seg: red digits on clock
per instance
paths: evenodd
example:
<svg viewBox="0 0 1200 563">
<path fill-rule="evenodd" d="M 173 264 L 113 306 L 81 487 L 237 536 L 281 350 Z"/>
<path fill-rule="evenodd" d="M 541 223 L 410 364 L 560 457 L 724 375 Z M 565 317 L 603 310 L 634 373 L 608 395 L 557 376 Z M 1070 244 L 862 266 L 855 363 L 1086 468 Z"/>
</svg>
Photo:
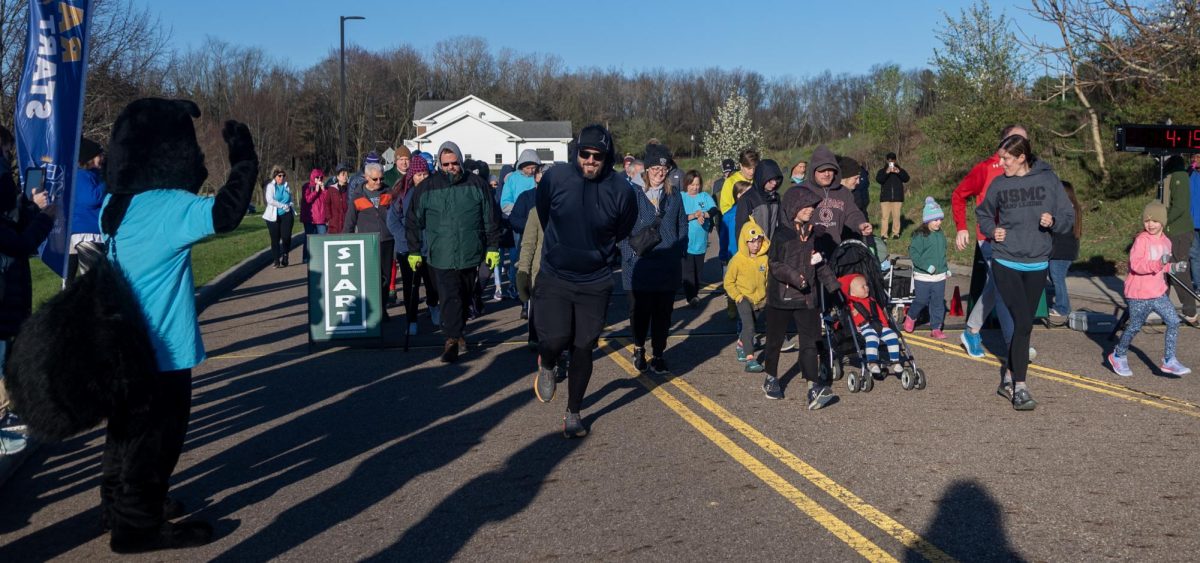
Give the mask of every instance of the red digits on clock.
<svg viewBox="0 0 1200 563">
<path fill-rule="evenodd" d="M 1200 129 L 1193 129 L 1190 134 L 1189 147 L 1195 149 L 1200 149 Z"/>
<path fill-rule="evenodd" d="M 1172 149 L 1173 148 L 1177 147 L 1180 140 L 1179 132 L 1173 129 L 1168 129 L 1164 131 L 1165 139 L 1170 141 Z"/>
</svg>

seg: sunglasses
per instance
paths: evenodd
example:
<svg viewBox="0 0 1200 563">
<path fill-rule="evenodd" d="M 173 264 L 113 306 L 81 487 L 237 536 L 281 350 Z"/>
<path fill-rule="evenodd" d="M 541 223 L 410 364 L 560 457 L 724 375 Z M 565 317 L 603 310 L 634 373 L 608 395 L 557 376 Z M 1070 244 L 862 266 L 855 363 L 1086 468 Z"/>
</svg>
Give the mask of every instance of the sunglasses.
<svg viewBox="0 0 1200 563">
<path fill-rule="evenodd" d="M 366 181 L 375 182 L 381 181 L 381 177 L 365 177 Z"/>
<path fill-rule="evenodd" d="M 282 173 L 278 173 L 274 176 L 277 177 L 286 177 L 286 174 Z"/>
<path fill-rule="evenodd" d="M 440 166 L 444 168 L 459 167 L 460 163 L 456 161 L 451 161 L 453 162 L 442 162 Z"/>
<path fill-rule="evenodd" d="M 604 159 L 604 154 L 596 151 L 579 151 L 579 158 L 584 161 L 591 160 L 599 162 Z"/>
</svg>

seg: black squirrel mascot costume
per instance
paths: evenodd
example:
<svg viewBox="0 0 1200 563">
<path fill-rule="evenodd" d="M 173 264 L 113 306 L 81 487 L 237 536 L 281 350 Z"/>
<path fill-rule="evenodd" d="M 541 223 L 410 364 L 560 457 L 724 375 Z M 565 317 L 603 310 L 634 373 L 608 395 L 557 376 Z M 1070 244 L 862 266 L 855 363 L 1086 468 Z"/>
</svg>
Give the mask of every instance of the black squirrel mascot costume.
<svg viewBox="0 0 1200 563">
<path fill-rule="evenodd" d="M 195 310 L 191 246 L 213 234 L 235 230 L 244 216 L 258 175 L 258 158 L 247 126 L 227 120 L 222 131 L 231 167 L 227 181 L 212 198 L 197 195 L 208 174 L 192 121 L 200 116 L 199 107 L 191 101 L 148 98 L 129 103 L 113 124 L 106 173 L 108 195 L 100 217 L 104 243 L 80 253 L 81 276 L 29 318 L 14 342 L 7 370 L 13 403 L 34 436 L 58 441 L 107 421 L 101 485 L 101 523 L 111 530 L 110 547 L 121 554 L 204 545 L 213 539 L 212 525 L 198 520 L 170 522 L 186 513 L 183 504 L 167 497 L 168 482 L 182 451 L 190 412 L 192 368 L 205 359 Z"/>
</svg>

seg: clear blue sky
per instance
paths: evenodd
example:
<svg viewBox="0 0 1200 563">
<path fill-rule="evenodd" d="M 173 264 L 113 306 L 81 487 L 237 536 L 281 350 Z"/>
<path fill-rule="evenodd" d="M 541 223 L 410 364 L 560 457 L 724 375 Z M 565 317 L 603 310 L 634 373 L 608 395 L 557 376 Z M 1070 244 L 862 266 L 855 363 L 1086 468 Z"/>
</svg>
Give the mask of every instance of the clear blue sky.
<svg viewBox="0 0 1200 563">
<path fill-rule="evenodd" d="M 460 0 L 449 2 L 286 0 L 134 0 L 137 5 L 148 7 L 171 32 L 171 48 L 181 50 L 201 45 L 207 35 L 238 45 L 262 47 L 273 57 L 295 68 L 309 67 L 338 46 L 338 15 L 362 15 L 368 20 L 347 22 L 347 43 L 375 50 L 407 43 L 426 54 L 440 40 L 460 34 L 485 37 L 494 53 L 505 46 L 520 52 L 557 53 L 569 68 L 614 67 L 626 72 L 649 69 L 745 68 L 769 76 L 808 76 L 825 71 L 863 73 L 878 63 L 896 63 L 905 68 L 927 67 L 934 48 L 940 44 L 933 33 L 944 21 L 944 11 L 956 16 L 969 0 L 886 2 L 855 0 L 812 2 L 803 0 L 666 2 L 662 0 L 582 2 L 507 0 Z M 992 2 L 993 13 L 1003 12 L 1026 29 L 1039 29 L 1022 10 L 1029 3 L 1016 0 Z M 822 40 L 812 40 L 819 28 Z"/>
</svg>

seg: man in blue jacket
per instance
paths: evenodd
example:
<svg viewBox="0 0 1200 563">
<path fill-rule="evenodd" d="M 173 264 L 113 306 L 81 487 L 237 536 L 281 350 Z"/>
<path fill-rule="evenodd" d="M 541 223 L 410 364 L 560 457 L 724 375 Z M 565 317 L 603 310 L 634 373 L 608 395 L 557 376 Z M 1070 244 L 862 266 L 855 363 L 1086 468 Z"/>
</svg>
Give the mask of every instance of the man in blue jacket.
<svg viewBox="0 0 1200 563">
<path fill-rule="evenodd" d="M 534 286 L 536 305 L 533 309 L 539 340 L 539 357 L 534 389 L 539 400 L 549 403 L 555 392 L 558 361 L 563 352 L 570 349 L 568 372 L 569 395 L 562 430 L 567 438 L 584 437 L 588 432 L 580 417 L 580 408 L 592 370 L 592 354 L 604 325 L 613 287 L 611 262 L 617 254 L 617 243 L 629 236 L 637 219 L 636 195 L 627 182 L 614 173 L 615 149 L 611 133 L 600 125 L 589 125 L 581 131 L 571 155 L 571 166 L 555 166 L 545 173 L 535 192 L 536 209 L 543 226 L 543 251 L 541 267 Z"/>
</svg>

